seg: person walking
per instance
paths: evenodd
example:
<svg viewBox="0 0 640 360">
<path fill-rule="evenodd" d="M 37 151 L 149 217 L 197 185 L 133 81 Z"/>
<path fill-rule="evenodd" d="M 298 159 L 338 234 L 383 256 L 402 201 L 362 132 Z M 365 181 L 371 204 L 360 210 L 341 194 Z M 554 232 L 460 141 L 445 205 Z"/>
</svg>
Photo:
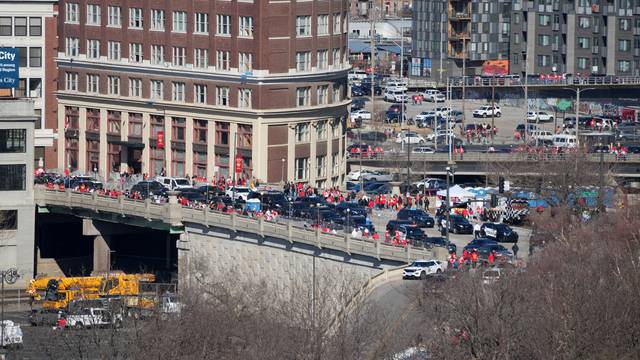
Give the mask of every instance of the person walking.
<svg viewBox="0 0 640 360">
<path fill-rule="evenodd" d="M 488 256 L 488 263 L 490 267 L 493 267 L 495 259 L 495 251 L 491 251 Z"/>
<path fill-rule="evenodd" d="M 518 243 L 514 243 L 513 247 L 512 245 L 512 249 L 514 256 L 514 258 L 517 259 L 517 255 L 519 248 L 517 244 Z"/>
<path fill-rule="evenodd" d="M 472 254 L 471 252 L 471 257 L 472 267 L 475 268 L 476 268 L 478 260 L 478 253 L 477 249 L 473 249 Z"/>
<path fill-rule="evenodd" d="M 474 231 L 474 239 L 476 239 L 480 237 L 480 233 L 481 227 L 478 221 L 474 225 L 473 229 Z"/>
</svg>

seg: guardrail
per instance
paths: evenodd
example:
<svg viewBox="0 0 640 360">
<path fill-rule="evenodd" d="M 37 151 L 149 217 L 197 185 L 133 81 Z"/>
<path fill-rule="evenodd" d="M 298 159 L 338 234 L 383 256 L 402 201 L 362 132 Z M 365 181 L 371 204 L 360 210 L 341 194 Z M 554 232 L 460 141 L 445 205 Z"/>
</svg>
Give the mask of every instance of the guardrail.
<svg viewBox="0 0 640 360">
<path fill-rule="evenodd" d="M 462 155 L 458 154 L 452 158 L 458 162 L 503 162 L 526 161 L 565 161 L 572 158 L 574 154 L 568 153 L 560 153 L 556 154 L 548 153 L 485 153 L 467 152 Z M 407 161 L 407 152 L 386 152 L 370 158 L 363 158 L 362 160 L 367 162 L 376 161 Z M 425 161 L 444 162 L 448 161 L 449 157 L 448 153 L 436 153 L 432 154 L 424 153 L 410 153 L 411 161 Z M 627 154 L 624 158 L 614 154 L 602 154 L 603 162 L 608 163 L 631 163 L 640 162 L 640 154 Z M 593 162 L 600 162 L 600 154 L 595 153 L 593 154 L 587 154 L 587 160 Z M 347 159 L 349 163 L 356 164 L 360 162 L 359 158 L 355 157 Z"/>
<path fill-rule="evenodd" d="M 620 77 L 614 76 L 580 77 L 574 77 L 570 76 L 565 78 L 529 78 L 527 82 L 527 86 L 543 86 L 547 87 L 564 86 L 566 87 L 586 85 L 619 86 L 637 85 L 640 84 L 640 77 Z M 503 87 L 524 86 L 524 79 L 517 77 L 472 77 L 464 79 L 460 78 L 450 78 L 450 84 L 455 87 L 460 87 L 464 84 L 471 87 L 476 86 L 490 86 Z"/>
<path fill-rule="evenodd" d="M 374 257 L 379 260 L 383 259 L 406 262 L 422 258 L 429 258 L 442 255 L 438 248 L 429 249 L 420 247 L 415 247 L 409 244 L 405 247 L 396 246 L 379 241 L 352 238 L 349 234 L 337 235 L 297 226 L 290 222 L 286 224 L 266 221 L 262 218 L 255 218 L 234 214 L 227 214 L 205 208 L 200 209 L 183 207 L 170 199 L 169 203 L 156 204 L 148 199 L 144 201 L 127 199 L 122 196 L 118 197 L 102 196 L 95 193 L 85 193 L 75 192 L 68 189 L 63 191 L 36 186 L 34 190 L 34 197 L 38 206 L 59 206 L 71 208 L 83 208 L 98 212 L 116 213 L 125 216 L 141 217 L 146 219 L 159 221 L 172 225 L 182 224 L 187 222 L 230 229 L 234 231 L 238 231 L 287 240 L 291 243 L 302 243 L 318 247 L 342 251 L 348 254 L 356 254 Z"/>
</svg>

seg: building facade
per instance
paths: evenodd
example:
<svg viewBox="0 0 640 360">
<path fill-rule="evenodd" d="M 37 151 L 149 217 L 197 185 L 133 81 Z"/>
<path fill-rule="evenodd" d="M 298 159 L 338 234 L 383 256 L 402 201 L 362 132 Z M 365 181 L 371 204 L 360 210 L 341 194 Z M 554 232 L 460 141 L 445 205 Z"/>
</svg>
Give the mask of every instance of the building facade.
<svg viewBox="0 0 640 360">
<path fill-rule="evenodd" d="M 351 18 L 369 18 L 369 10 L 372 3 L 379 9 L 382 9 L 381 16 L 385 18 L 411 17 L 412 5 L 413 0 L 349 0 L 349 13 Z"/>
<path fill-rule="evenodd" d="M 55 96 L 57 72 L 54 59 L 57 54 L 57 0 L 20 0 L 18 1 L 0 1 L 0 47 L 13 47 L 19 49 L 20 65 L 19 87 L 13 90 L 13 96 L 19 98 L 29 98 L 34 101 L 35 113 L 38 119 L 35 123 L 35 141 L 34 162 L 36 166 L 49 167 L 55 167 L 56 154 L 54 145 L 57 135 L 55 131 L 57 123 L 56 114 Z"/>
<path fill-rule="evenodd" d="M 60 6 L 58 67 L 58 127 L 64 134 L 58 144 L 58 164 L 71 171 L 94 172 L 102 176 L 123 172 L 143 173 L 151 175 L 220 177 L 232 176 L 237 162 L 242 161 L 240 176 L 271 182 L 291 180 L 323 185 L 342 184 L 345 168 L 345 129 L 348 103 L 346 75 L 348 71 L 347 34 L 348 0 L 283 2 L 207 0 L 180 1 L 128 0 L 93 1 L 89 0 L 62 0 Z"/>
<path fill-rule="evenodd" d="M 34 100 L 27 99 L 13 100 L 0 98 L 0 270 L 5 270 L 16 267 L 21 278 L 15 286 L 21 287 L 34 277 L 34 230 L 35 208 L 33 190 L 34 126 L 41 118 L 34 110 Z"/>
<path fill-rule="evenodd" d="M 414 34 L 413 53 L 415 58 L 430 59 L 436 74 L 442 58 L 442 66 L 445 76 L 461 75 L 466 52 L 467 75 L 481 74 L 486 60 L 499 60 L 508 61 L 509 73 L 516 74 L 564 73 L 575 74 L 601 74 L 625 76 L 640 76 L 640 4 L 631 0 L 606 1 L 602 0 L 558 0 L 514 1 L 492 0 L 477 1 L 465 0 L 414 0 L 413 17 Z"/>
</svg>

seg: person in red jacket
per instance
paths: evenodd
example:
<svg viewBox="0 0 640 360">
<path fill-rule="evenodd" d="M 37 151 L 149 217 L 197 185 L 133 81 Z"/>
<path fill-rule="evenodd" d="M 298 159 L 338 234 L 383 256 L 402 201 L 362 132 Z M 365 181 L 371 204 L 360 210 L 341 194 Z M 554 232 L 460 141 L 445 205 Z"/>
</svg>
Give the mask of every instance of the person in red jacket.
<svg viewBox="0 0 640 360">
<path fill-rule="evenodd" d="M 495 258 L 495 251 L 491 251 L 489 255 L 488 256 L 488 263 L 491 268 L 494 264 Z"/>
<path fill-rule="evenodd" d="M 477 249 L 474 249 L 471 254 L 471 257 L 472 267 L 475 268 L 477 264 L 478 260 L 478 254 Z"/>
</svg>

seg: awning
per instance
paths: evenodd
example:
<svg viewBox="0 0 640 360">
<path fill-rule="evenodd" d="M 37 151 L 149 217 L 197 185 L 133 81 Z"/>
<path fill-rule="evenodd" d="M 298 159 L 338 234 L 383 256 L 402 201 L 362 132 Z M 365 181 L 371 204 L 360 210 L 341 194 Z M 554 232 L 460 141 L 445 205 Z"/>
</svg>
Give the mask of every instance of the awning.
<svg viewBox="0 0 640 360">
<path fill-rule="evenodd" d="M 112 140 L 114 141 L 109 141 L 110 143 L 118 145 L 125 146 L 131 149 L 143 149 L 145 148 L 145 144 L 140 142 L 136 142 L 119 140 Z"/>
</svg>

